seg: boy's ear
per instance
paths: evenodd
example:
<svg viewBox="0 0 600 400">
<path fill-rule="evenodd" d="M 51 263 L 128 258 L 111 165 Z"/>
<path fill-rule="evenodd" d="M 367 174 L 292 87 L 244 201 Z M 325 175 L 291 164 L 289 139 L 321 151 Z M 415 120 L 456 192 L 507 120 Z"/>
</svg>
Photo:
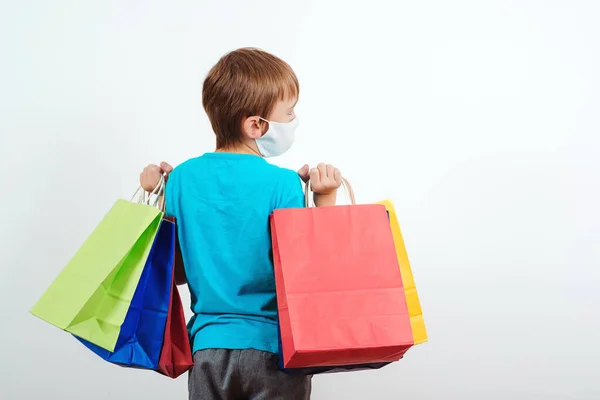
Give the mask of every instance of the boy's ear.
<svg viewBox="0 0 600 400">
<path fill-rule="evenodd" d="M 265 132 L 264 131 L 265 127 L 263 122 L 258 116 L 252 116 L 245 119 L 242 124 L 242 131 L 244 135 L 248 138 L 252 139 L 256 139 L 262 137 Z"/>
</svg>

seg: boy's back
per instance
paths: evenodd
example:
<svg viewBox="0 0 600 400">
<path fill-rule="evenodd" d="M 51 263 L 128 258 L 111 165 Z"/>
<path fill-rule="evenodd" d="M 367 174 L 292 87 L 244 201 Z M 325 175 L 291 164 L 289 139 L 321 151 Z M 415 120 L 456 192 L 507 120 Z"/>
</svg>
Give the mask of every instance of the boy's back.
<svg viewBox="0 0 600 400">
<path fill-rule="evenodd" d="M 304 207 L 302 184 L 296 172 L 271 165 L 262 158 L 251 155 L 215 152 L 188 161 L 175 169 L 169 178 L 166 195 L 168 214 L 176 218 L 182 254 L 192 299 L 193 318 L 189 327 L 194 352 L 205 349 L 239 349 L 248 348 L 277 354 L 278 343 L 277 309 L 268 219 L 274 208 Z"/>
<path fill-rule="evenodd" d="M 298 173 L 269 164 L 263 159 L 284 154 L 292 145 L 298 123 L 294 109 L 298 100 L 299 88 L 297 77 L 289 65 L 282 60 L 261 50 L 245 48 L 225 54 L 209 72 L 203 84 L 202 102 L 216 137 L 216 151 L 188 161 L 170 173 L 166 190 L 167 213 L 177 219 L 178 234 L 185 272 L 191 294 L 193 317 L 188 326 L 194 354 L 194 366 L 189 375 L 189 395 L 191 400 L 231 399 L 274 400 L 307 400 L 311 392 L 311 376 L 286 374 L 278 368 L 278 324 L 276 295 L 268 217 L 275 209 L 304 207 L 304 197 L 300 176 L 305 181 L 310 180 L 316 206 L 335 206 L 336 192 L 341 184 L 341 172 L 330 165 L 321 164 L 310 171 L 307 164 Z M 169 174 L 173 167 L 164 163 L 159 166 L 148 166 L 140 176 L 142 187 L 150 192 L 160 183 L 162 173 Z M 181 271 L 179 261 L 175 271 Z"/>
</svg>

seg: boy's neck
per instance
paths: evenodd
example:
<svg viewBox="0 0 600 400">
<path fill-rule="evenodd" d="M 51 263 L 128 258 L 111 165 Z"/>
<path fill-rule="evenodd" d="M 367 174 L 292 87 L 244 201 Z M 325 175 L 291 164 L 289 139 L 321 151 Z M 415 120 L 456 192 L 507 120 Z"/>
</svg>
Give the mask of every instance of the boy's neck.
<svg viewBox="0 0 600 400">
<path fill-rule="evenodd" d="M 252 146 L 245 143 L 242 144 L 231 146 L 224 147 L 215 149 L 215 152 L 231 153 L 236 154 L 247 154 L 262 157 L 256 146 Z"/>
</svg>

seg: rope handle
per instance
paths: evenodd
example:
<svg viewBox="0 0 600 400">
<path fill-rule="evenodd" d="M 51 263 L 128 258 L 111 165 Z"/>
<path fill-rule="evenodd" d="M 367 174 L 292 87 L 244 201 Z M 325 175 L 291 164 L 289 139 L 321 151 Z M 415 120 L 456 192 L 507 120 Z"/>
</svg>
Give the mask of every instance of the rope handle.
<svg viewBox="0 0 600 400">
<path fill-rule="evenodd" d="M 137 195 L 138 196 L 137 203 L 151 206 L 157 208 L 163 212 L 165 211 L 165 204 L 164 197 L 161 202 L 161 199 L 163 196 L 166 184 L 166 181 L 164 175 L 161 175 L 159 182 L 155 188 L 152 192 L 146 192 L 140 185 L 130 200 L 133 202 Z M 155 199 L 151 202 L 152 197 Z"/>
<path fill-rule="evenodd" d="M 342 177 L 342 187 L 343 185 L 346 192 L 346 193 L 350 199 L 351 206 L 356 204 L 355 195 L 352 187 L 349 181 L 346 179 Z M 310 186 L 310 181 L 309 179 L 306 183 L 305 198 L 305 207 L 310 207 L 310 197 L 309 195 L 311 191 Z"/>
</svg>

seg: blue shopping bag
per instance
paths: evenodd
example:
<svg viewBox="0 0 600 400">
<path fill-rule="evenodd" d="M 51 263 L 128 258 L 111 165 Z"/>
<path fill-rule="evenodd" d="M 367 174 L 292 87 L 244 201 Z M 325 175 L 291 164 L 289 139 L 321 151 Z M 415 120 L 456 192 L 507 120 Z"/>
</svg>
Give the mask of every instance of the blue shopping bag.
<svg viewBox="0 0 600 400">
<path fill-rule="evenodd" d="M 163 218 L 147 260 L 124 321 L 113 353 L 76 336 L 75 337 L 89 349 L 100 357 L 109 362 L 126 367 L 157 370 L 162 347 L 170 300 L 173 275 L 175 246 L 175 223 Z"/>
</svg>

